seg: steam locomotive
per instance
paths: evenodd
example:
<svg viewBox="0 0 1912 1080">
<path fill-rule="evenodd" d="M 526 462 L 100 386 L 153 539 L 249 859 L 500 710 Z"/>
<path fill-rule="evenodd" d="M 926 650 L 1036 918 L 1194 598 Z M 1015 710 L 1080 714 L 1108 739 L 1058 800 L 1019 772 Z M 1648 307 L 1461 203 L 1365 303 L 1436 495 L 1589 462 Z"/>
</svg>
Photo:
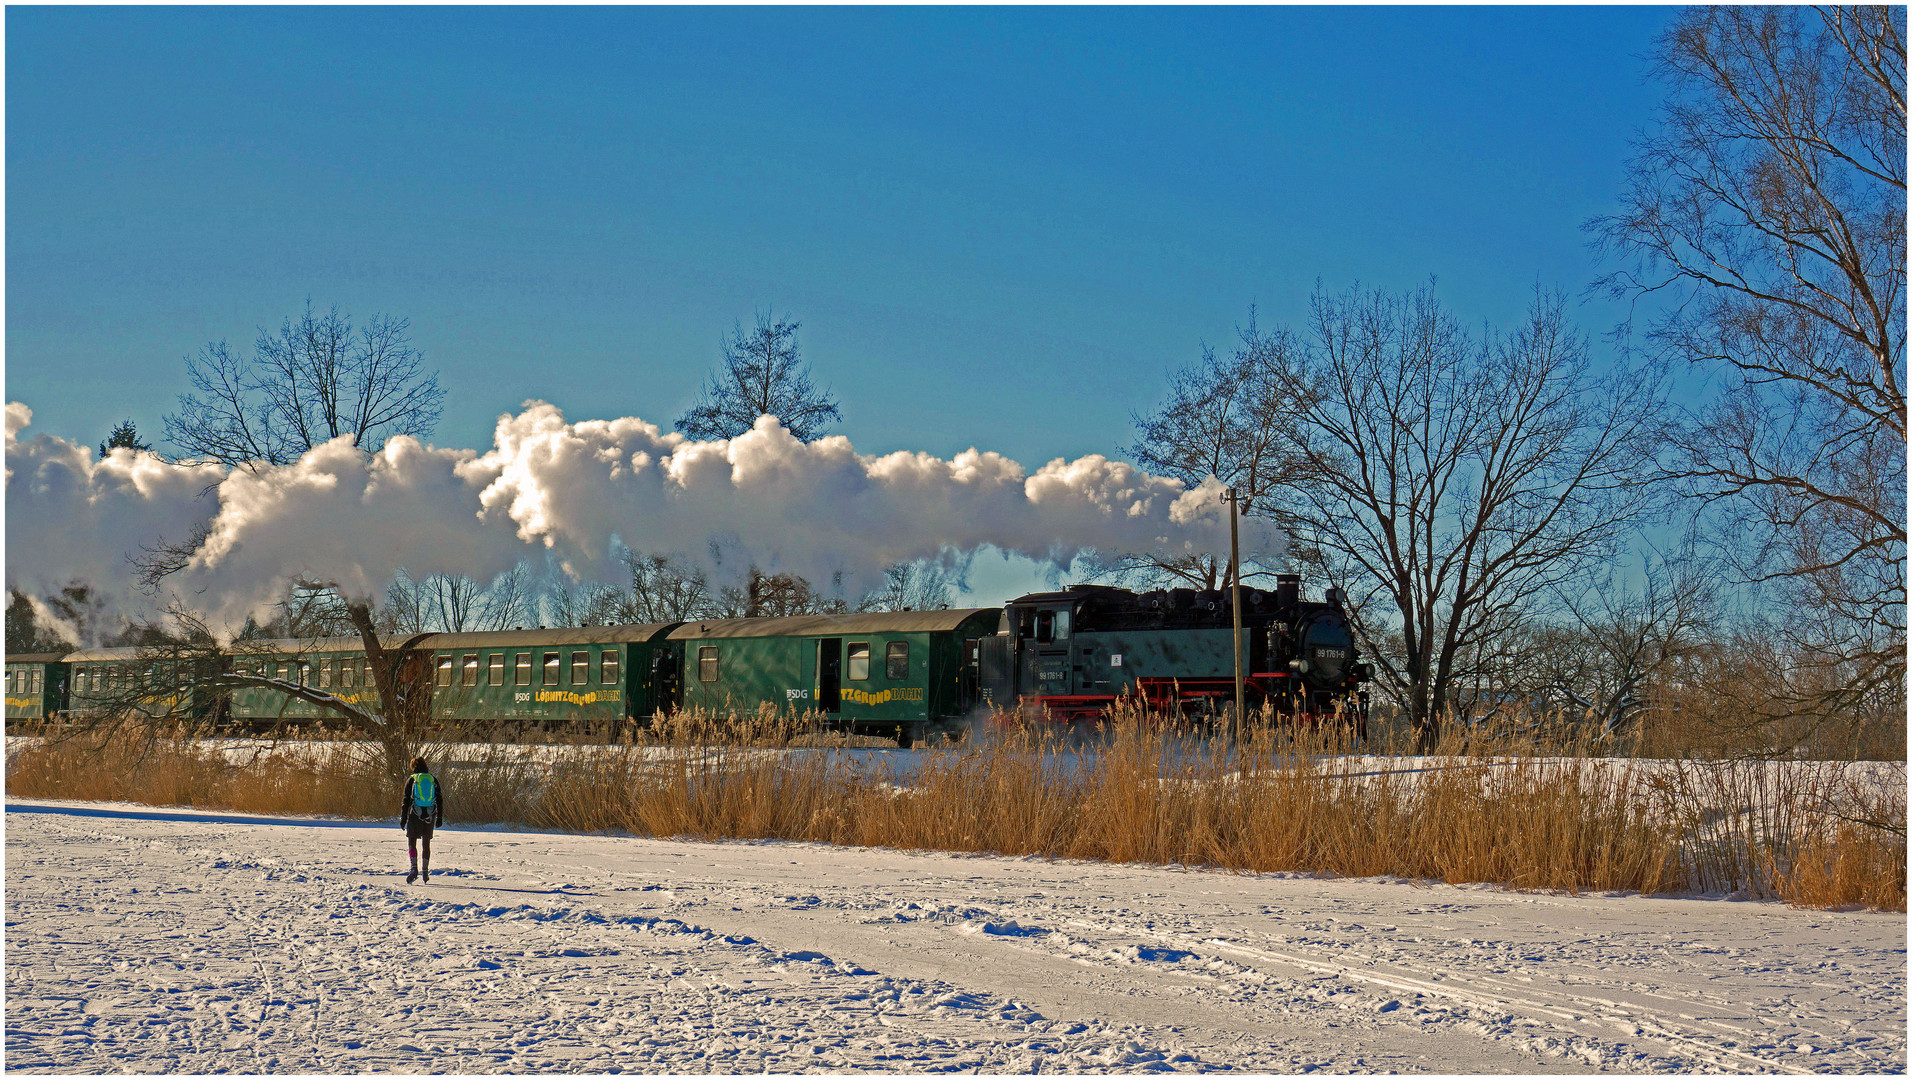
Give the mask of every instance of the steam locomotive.
<svg viewBox="0 0 1912 1080">
<path fill-rule="evenodd" d="M 1164 713 L 1215 715 L 1234 702 L 1236 653 L 1230 592 L 1178 589 L 1136 593 L 1106 586 L 1078 585 L 1063 591 L 1026 595 L 1006 604 L 998 634 L 975 643 L 980 697 L 991 706 L 1039 711 L 1060 719 L 1094 718 L 1128 695 Z M 1267 705 L 1280 715 L 1310 719 L 1340 716 L 1364 735 L 1371 668 L 1359 660 L 1339 589 L 1328 589 L 1323 603 L 1301 600 L 1297 575 L 1278 575 L 1274 592 L 1242 588 L 1240 656 L 1244 681 L 1244 707 L 1251 716 Z"/>
</svg>

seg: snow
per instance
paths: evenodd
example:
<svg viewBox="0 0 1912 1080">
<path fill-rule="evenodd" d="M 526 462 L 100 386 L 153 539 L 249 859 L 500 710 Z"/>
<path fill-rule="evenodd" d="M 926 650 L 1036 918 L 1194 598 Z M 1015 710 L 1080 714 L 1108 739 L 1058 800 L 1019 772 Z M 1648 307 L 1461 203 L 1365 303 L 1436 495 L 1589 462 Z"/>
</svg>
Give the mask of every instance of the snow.
<svg viewBox="0 0 1912 1080">
<path fill-rule="evenodd" d="M 705 843 L 478 828 L 440 831 L 430 884 L 403 885 L 404 842 L 395 825 L 104 804 L 8 800 L 6 822 L 6 1067 L 11 1071 L 148 1072 L 1085 1072 L 1903 1072 L 1906 1067 L 1906 917 L 1894 914 L 1798 911 L 1766 903 L 1630 896 L 1525 894 L 1490 888 L 760 843 Z"/>
</svg>

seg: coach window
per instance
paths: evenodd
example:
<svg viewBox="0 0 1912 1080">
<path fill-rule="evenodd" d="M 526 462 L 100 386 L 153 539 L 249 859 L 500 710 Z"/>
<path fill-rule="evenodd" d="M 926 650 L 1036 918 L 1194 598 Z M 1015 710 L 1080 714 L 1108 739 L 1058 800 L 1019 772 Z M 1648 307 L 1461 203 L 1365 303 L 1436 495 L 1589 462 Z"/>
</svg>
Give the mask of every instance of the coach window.
<svg viewBox="0 0 1912 1080">
<path fill-rule="evenodd" d="M 909 643 L 905 641 L 889 642 L 886 647 L 886 676 L 889 680 L 896 681 L 906 680 L 909 676 Z"/>
<path fill-rule="evenodd" d="M 719 677 L 719 661 L 718 646 L 700 646 L 698 652 L 699 678 L 700 682 L 716 682 Z"/>
<path fill-rule="evenodd" d="M 6 670 L 6 684 L 8 693 L 17 693 L 17 688 L 16 677 L 17 673 L 11 669 Z"/>
<path fill-rule="evenodd" d="M 461 685 L 466 687 L 477 686 L 479 667 L 477 654 L 465 654 L 462 659 L 461 676 Z"/>
<path fill-rule="evenodd" d="M 276 677 L 283 682 L 289 680 L 291 669 L 290 663 L 285 661 L 281 661 L 276 664 Z"/>
<path fill-rule="evenodd" d="M 868 680 L 870 671 L 870 647 L 868 643 L 850 643 L 847 647 L 847 669 L 846 678 L 852 680 Z"/>
<path fill-rule="evenodd" d="M 310 680 L 309 676 L 310 668 L 309 662 L 301 660 L 298 664 L 298 685 L 303 686 L 309 685 Z"/>
<path fill-rule="evenodd" d="M 602 653 L 600 663 L 600 681 L 603 686 L 617 686 L 619 679 L 619 652 L 615 649 L 607 649 Z"/>
<path fill-rule="evenodd" d="M 488 676 L 487 681 L 490 686 L 504 686 L 505 666 L 505 656 L 502 652 L 489 655 L 488 662 Z"/>
<path fill-rule="evenodd" d="M 530 653 L 516 653 L 515 658 L 515 685 L 522 686 L 528 686 L 531 682 L 531 669 L 532 659 Z"/>
<path fill-rule="evenodd" d="M 341 665 L 340 678 L 340 686 L 348 688 L 355 684 L 355 678 L 359 662 L 356 658 L 344 660 Z"/>
<path fill-rule="evenodd" d="M 576 651 L 571 654 L 571 685 L 587 685 L 589 680 L 589 653 L 584 651 Z"/>
<path fill-rule="evenodd" d="M 446 655 L 437 658 L 436 667 L 435 685 L 439 687 L 451 687 L 455 660 L 452 656 Z"/>
<path fill-rule="evenodd" d="M 317 685 L 321 688 L 330 688 L 332 681 L 332 670 L 334 661 L 327 659 L 319 661 Z"/>
<path fill-rule="evenodd" d="M 29 694 L 36 694 L 42 691 L 42 673 L 40 669 L 30 669 L 28 673 L 29 681 Z"/>
<path fill-rule="evenodd" d="M 560 654 L 556 652 L 544 653 L 542 668 L 542 685 L 553 686 L 560 684 L 561 673 Z"/>
</svg>

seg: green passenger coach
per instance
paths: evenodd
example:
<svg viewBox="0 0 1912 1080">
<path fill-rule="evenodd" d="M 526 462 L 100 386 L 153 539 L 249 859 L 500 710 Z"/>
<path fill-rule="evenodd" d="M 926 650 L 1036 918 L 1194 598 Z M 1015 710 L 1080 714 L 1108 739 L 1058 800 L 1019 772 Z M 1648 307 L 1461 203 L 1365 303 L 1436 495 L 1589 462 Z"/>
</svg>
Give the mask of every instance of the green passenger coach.
<svg viewBox="0 0 1912 1080">
<path fill-rule="evenodd" d="M 275 679 L 320 690 L 356 707 L 377 712 L 381 707 L 374 677 L 366 667 L 362 640 L 354 636 L 326 639 L 257 642 L 232 659 L 235 672 Z M 232 718 L 251 722 L 327 720 L 336 715 L 329 710 L 267 687 L 244 686 L 231 689 L 229 706 Z M 404 645 L 404 638 L 381 639 L 381 647 L 396 649 Z"/>
<path fill-rule="evenodd" d="M 756 711 L 763 703 L 800 712 L 815 710 L 834 726 L 865 734 L 891 735 L 908 746 L 932 730 L 956 726 L 975 704 L 974 667 L 968 663 L 970 641 L 996 633 L 1000 608 L 690 621 L 668 634 L 674 658 L 681 658 L 680 693 L 667 703 L 672 707 L 705 709 L 722 715 Z"/>
<path fill-rule="evenodd" d="M 30 654 L 10 654 L 5 657 L 5 716 L 7 720 L 44 720 L 64 710 L 68 666 L 63 662 L 65 653 L 34 653 Z"/>
<path fill-rule="evenodd" d="M 656 663 L 656 647 L 675 623 L 602 627 L 433 634 L 423 642 L 430 651 L 433 715 L 440 719 L 498 720 L 552 724 L 608 725 L 613 731 L 629 720 L 648 719 L 658 707 L 655 685 L 661 669 L 668 676 L 674 665 Z"/>
</svg>

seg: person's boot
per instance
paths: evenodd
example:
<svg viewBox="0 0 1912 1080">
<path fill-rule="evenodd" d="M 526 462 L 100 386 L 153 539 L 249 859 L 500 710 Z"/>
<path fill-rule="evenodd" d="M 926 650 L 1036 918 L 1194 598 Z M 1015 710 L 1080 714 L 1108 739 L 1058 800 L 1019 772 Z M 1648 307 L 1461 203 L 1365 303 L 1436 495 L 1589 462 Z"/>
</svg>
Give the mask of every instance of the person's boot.
<svg viewBox="0 0 1912 1080">
<path fill-rule="evenodd" d="M 429 860 L 426 860 L 423 865 L 423 880 L 429 883 L 430 873 Z"/>
</svg>

